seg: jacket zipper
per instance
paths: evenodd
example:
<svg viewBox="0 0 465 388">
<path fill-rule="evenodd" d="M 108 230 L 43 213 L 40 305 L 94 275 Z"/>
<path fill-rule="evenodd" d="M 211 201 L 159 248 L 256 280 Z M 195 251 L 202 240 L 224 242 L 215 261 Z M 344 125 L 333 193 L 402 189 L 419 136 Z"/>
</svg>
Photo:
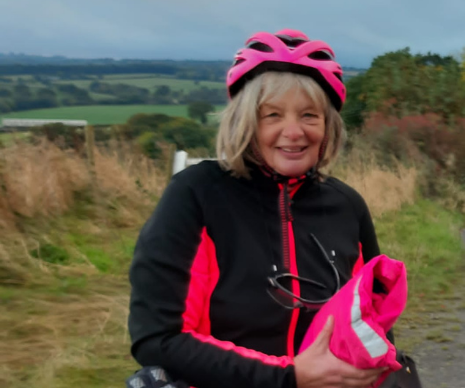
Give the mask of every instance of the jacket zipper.
<svg viewBox="0 0 465 388">
<path fill-rule="evenodd" d="M 280 216 L 281 220 L 282 236 L 283 261 L 284 269 L 285 270 L 298 277 L 298 272 L 296 260 L 295 243 L 292 223 L 293 219 L 290 207 L 290 197 L 288 191 L 288 183 L 283 183 L 285 184 L 279 185 L 281 190 L 279 200 Z M 291 320 L 290 322 L 287 339 L 287 352 L 289 357 L 293 358 L 295 355 L 294 342 L 295 332 L 299 315 L 299 309 L 297 308 L 292 310 Z M 292 279 L 291 288 L 293 293 L 300 296 L 300 286 L 298 282 Z M 293 193 L 297 192 L 293 189 Z"/>
<path fill-rule="evenodd" d="M 290 248 L 288 222 L 292 222 L 292 217 L 290 209 L 289 200 L 288 187 L 287 183 L 283 183 L 285 184 L 279 185 L 281 189 L 279 199 L 280 216 L 281 222 L 282 237 L 283 263 L 285 271 L 290 271 Z"/>
</svg>

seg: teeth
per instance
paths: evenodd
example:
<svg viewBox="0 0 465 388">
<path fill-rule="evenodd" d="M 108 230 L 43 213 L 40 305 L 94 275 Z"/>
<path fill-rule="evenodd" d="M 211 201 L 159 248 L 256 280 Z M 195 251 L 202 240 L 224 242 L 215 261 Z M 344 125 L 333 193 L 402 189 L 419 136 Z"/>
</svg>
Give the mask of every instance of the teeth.
<svg viewBox="0 0 465 388">
<path fill-rule="evenodd" d="M 282 147 L 281 149 L 286 152 L 292 152 L 290 153 L 295 152 L 293 153 L 301 152 L 304 148 L 305 147 L 295 148 L 286 148 Z"/>
</svg>

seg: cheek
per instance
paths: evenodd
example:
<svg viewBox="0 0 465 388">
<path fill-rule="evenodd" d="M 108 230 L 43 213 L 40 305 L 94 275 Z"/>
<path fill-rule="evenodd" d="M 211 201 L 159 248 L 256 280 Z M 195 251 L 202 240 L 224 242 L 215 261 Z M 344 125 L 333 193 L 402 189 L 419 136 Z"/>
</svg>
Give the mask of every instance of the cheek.
<svg viewBox="0 0 465 388">
<path fill-rule="evenodd" d="M 273 133 L 272 128 L 260 127 L 259 127 L 256 134 L 256 139 L 259 149 L 263 150 L 273 145 L 274 141 L 275 141 L 275 137 Z"/>
<path fill-rule="evenodd" d="M 325 128 L 323 127 L 321 128 L 312 128 L 307 132 L 307 136 L 310 141 L 315 144 L 319 144 L 322 143 L 325 137 Z"/>
</svg>

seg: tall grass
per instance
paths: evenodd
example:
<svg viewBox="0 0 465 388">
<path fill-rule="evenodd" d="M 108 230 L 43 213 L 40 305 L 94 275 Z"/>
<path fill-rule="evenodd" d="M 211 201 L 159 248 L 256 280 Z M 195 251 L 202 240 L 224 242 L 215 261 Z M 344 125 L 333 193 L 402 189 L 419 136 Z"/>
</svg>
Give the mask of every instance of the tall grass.
<svg viewBox="0 0 465 388">
<path fill-rule="evenodd" d="M 0 314 L 0 385 L 15 386 L 26 380 L 31 387 L 67 387 L 72 386 L 117 387 L 136 366 L 130 358 L 126 324 L 129 291 L 126 276 L 137 232 L 164 188 L 166 176 L 148 159 L 128 145 L 115 143 L 95 149 L 95 166 L 91 169 L 87 160 L 73 151 L 65 150 L 45 141 L 38 143 L 16 142 L 1 150 L 0 161 Z M 115 384 L 108 384 L 108 371 L 112 372 Z"/>
<path fill-rule="evenodd" d="M 418 194 L 418 171 L 413 167 L 406 167 L 402 164 L 397 162 L 389 169 L 379 164 L 373 154 L 363 154 L 356 150 L 354 150 L 343 157 L 333 173 L 356 190 L 363 196 L 369 207 L 372 214 L 376 217 L 390 211 L 398 210 L 405 204 L 413 204 Z"/>
<path fill-rule="evenodd" d="M 20 142 L 2 150 L 0 158 L 0 228 L 7 228 L 24 218 L 59 216 L 70 210 L 83 195 L 94 195 L 106 204 L 125 204 L 128 218 L 130 218 L 130 209 L 134 206 L 153 203 L 153 198 L 159 196 L 163 189 L 165 177 L 154 165 L 152 161 L 141 154 L 133 151 L 129 146 L 119 145 L 109 148 L 95 150 L 95 179 L 85 159 L 71 150 L 65 151 L 44 140 L 36 145 Z"/>
</svg>

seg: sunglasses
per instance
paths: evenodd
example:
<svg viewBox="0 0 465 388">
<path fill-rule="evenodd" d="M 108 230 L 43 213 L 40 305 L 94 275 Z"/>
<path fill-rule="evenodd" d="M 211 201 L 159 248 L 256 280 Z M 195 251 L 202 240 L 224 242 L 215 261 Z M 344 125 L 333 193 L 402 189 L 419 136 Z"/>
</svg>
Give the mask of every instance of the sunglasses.
<svg viewBox="0 0 465 388">
<path fill-rule="evenodd" d="M 340 277 L 333 261 L 329 257 L 322 245 L 314 234 L 310 234 L 312 240 L 316 245 L 327 263 L 330 265 L 336 281 L 336 286 L 329 297 L 322 298 L 308 299 L 304 298 L 293 293 L 289 287 L 294 281 L 298 281 L 301 289 L 312 290 L 317 294 L 329 288 L 317 281 L 297 276 L 290 273 L 277 273 L 267 278 L 268 282 L 267 292 L 273 300 L 286 309 L 292 309 L 301 308 L 307 311 L 317 310 L 321 308 L 323 304 L 330 300 L 340 289 Z M 273 270 L 277 271 L 275 265 Z"/>
</svg>

